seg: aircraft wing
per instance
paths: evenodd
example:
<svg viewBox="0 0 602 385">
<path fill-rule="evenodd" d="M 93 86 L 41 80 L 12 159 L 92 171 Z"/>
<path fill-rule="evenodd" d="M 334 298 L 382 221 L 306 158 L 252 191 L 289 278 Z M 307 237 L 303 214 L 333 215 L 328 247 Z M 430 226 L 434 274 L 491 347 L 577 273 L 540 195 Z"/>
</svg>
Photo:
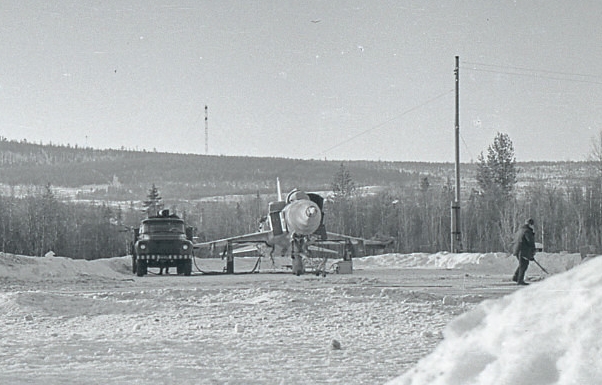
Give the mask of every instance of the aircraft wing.
<svg viewBox="0 0 602 385">
<path fill-rule="evenodd" d="M 228 245 L 231 245 L 233 254 L 238 254 L 257 250 L 257 244 L 264 244 L 268 245 L 271 235 L 271 231 L 261 231 L 263 232 L 258 232 L 211 241 L 197 243 L 193 245 L 194 249 L 199 250 L 201 255 L 205 257 L 218 257 L 221 255 Z"/>
<path fill-rule="evenodd" d="M 326 239 L 316 241 L 316 244 L 327 247 L 333 247 L 340 250 L 341 245 L 346 245 L 351 244 L 353 247 L 353 252 L 354 256 L 362 256 L 371 255 L 375 252 L 380 252 L 390 246 L 394 243 L 393 239 L 380 240 L 374 239 L 368 239 L 330 232 L 326 232 L 327 236 Z"/>
<path fill-rule="evenodd" d="M 330 232 L 327 232 L 327 237 L 326 242 L 330 241 L 335 242 L 342 242 L 348 240 L 353 244 L 358 244 L 372 246 L 385 246 L 393 243 L 393 239 L 381 240 L 376 240 L 350 236 L 342 234 Z"/>
<path fill-rule="evenodd" d="M 322 247 L 313 245 L 311 245 L 307 248 L 311 251 L 314 252 L 318 252 L 327 254 L 334 255 L 338 256 L 340 254 L 338 251 L 330 249 L 326 247 Z"/>
</svg>

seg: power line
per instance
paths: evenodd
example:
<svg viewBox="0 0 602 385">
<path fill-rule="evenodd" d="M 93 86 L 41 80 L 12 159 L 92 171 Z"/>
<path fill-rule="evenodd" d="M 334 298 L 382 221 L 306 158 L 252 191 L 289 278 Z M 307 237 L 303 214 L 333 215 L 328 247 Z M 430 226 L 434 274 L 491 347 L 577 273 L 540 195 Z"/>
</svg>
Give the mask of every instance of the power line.
<svg viewBox="0 0 602 385">
<path fill-rule="evenodd" d="M 352 141 L 365 134 L 369 132 L 379 128 L 412 112 L 442 97 L 454 92 L 454 88 L 427 100 L 420 104 L 410 108 L 402 113 L 385 121 L 363 131 L 351 137 L 332 146 L 313 156 L 315 158 L 325 154 L 332 150 Z"/>
<path fill-rule="evenodd" d="M 471 159 L 474 159 L 474 157 L 465 139 L 461 133 L 460 136 L 460 137 L 463 143 L 465 148 L 469 155 Z"/>
<path fill-rule="evenodd" d="M 575 73 L 569 72 L 551 71 L 553 70 L 538 69 L 525 67 L 511 66 L 507 66 L 501 65 L 475 62 L 463 61 L 464 64 L 484 66 L 488 67 L 503 68 L 511 69 L 516 70 L 521 70 L 533 72 L 540 72 L 553 74 L 573 76 L 589 77 L 598 78 L 602 78 L 602 76 L 596 75 Z"/>
<path fill-rule="evenodd" d="M 587 74 L 564 72 L 530 68 L 525 67 L 507 66 L 483 63 L 471 62 L 462 62 L 473 67 L 462 67 L 463 69 L 471 71 L 493 73 L 510 75 L 528 77 L 546 79 L 594 84 L 602 84 L 602 76 Z M 476 68 L 473 66 L 491 67 L 492 68 Z M 579 77 L 583 79 L 574 78 L 576 77 Z M 593 80 L 595 79 L 599 79 L 599 81 Z M 494 69 L 499 67 L 499 70 Z"/>
<path fill-rule="evenodd" d="M 534 78 L 545 79 L 574 82 L 601 85 L 602 81 L 599 82 L 595 81 L 580 79 L 576 79 L 557 77 L 549 76 L 534 74 L 521 73 L 513 72 L 508 72 L 482 69 L 468 68 L 463 67 L 463 69 L 472 71 L 493 73 L 510 75 L 528 77 Z"/>
</svg>

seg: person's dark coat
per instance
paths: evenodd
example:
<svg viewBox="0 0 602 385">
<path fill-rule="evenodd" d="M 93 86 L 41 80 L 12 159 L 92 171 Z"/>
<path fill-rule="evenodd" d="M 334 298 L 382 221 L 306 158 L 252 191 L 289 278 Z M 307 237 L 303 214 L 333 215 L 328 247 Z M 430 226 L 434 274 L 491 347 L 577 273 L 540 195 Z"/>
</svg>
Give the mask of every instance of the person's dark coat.
<svg viewBox="0 0 602 385">
<path fill-rule="evenodd" d="M 536 249 L 535 242 L 535 235 L 533 230 L 530 225 L 524 224 L 516 234 L 514 245 L 514 249 L 513 253 L 516 257 L 520 258 L 524 258 L 528 260 L 533 260 L 535 253 Z"/>
<path fill-rule="evenodd" d="M 520 285 L 526 285 L 524 278 L 529 265 L 529 261 L 534 260 L 535 250 L 536 252 L 534 231 L 531 225 L 525 223 L 516 234 L 513 253 L 518 260 L 519 264 L 513 276 L 512 280 L 516 282 Z"/>
</svg>

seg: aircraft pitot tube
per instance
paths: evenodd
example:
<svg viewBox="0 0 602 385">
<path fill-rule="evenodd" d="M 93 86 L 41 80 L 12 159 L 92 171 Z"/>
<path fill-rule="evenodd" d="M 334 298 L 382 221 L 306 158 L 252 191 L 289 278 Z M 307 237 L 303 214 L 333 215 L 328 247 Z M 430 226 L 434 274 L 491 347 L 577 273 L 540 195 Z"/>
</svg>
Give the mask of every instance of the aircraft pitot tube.
<svg viewBox="0 0 602 385">
<path fill-rule="evenodd" d="M 317 204 L 308 199 L 301 199 L 290 202 L 283 211 L 288 232 L 300 235 L 309 235 L 315 232 L 321 224 L 321 211 Z"/>
</svg>

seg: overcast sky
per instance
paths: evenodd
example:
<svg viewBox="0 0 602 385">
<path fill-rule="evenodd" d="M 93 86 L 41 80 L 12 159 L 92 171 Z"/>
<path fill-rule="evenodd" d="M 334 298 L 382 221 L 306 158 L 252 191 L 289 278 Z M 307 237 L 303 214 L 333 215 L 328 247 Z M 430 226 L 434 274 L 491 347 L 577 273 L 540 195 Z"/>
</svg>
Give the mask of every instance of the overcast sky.
<svg viewBox="0 0 602 385">
<path fill-rule="evenodd" d="M 461 161 L 468 162 L 489 146 L 497 132 L 508 133 L 514 144 L 517 160 L 584 160 L 590 151 L 593 137 L 602 129 L 602 1 L 481 1 L 277 0 L 267 1 L 237 0 L 27 1 L 5 0 L 0 5 L 0 135 L 12 139 L 107 148 L 127 148 L 205 154 L 204 105 L 209 105 L 209 154 L 305 158 L 431 161 L 454 162 L 455 56 L 460 56 L 460 105 Z"/>
</svg>

